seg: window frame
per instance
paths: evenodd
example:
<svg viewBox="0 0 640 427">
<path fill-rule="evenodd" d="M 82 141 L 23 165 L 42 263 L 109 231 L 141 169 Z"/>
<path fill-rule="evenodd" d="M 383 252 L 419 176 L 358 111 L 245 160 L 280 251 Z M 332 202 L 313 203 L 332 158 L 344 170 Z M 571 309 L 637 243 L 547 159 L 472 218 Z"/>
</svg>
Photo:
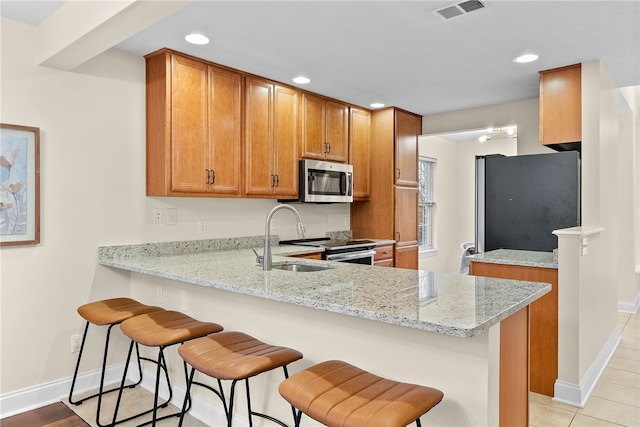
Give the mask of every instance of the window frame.
<svg viewBox="0 0 640 427">
<path fill-rule="evenodd" d="M 434 220 L 436 207 L 435 186 L 435 170 L 437 166 L 437 159 L 426 156 L 419 156 L 418 163 L 418 181 L 419 185 L 418 204 L 418 237 L 419 251 L 422 256 L 432 256 L 437 254 L 436 243 L 435 245 Z M 429 179 L 423 181 L 423 164 L 429 164 L 427 172 Z M 428 244 L 425 244 L 425 229 L 427 234 Z M 428 188 L 424 188 L 425 182 Z M 428 223 L 423 222 L 426 218 Z"/>
</svg>

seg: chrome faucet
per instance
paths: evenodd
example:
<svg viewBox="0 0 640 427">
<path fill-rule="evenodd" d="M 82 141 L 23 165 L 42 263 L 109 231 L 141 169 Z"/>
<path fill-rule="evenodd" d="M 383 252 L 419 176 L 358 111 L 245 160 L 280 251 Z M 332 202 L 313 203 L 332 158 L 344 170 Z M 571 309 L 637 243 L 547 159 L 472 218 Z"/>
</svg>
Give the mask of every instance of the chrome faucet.
<svg viewBox="0 0 640 427">
<path fill-rule="evenodd" d="M 272 260 L 270 236 L 270 227 L 271 219 L 277 210 L 286 209 L 291 211 L 295 214 L 297 221 L 296 225 L 297 233 L 299 238 L 305 238 L 304 229 L 299 212 L 291 206 L 286 204 L 279 204 L 272 209 L 268 214 L 265 221 L 265 236 L 262 262 L 264 271 L 271 271 L 272 267 Z"/>
</svg>

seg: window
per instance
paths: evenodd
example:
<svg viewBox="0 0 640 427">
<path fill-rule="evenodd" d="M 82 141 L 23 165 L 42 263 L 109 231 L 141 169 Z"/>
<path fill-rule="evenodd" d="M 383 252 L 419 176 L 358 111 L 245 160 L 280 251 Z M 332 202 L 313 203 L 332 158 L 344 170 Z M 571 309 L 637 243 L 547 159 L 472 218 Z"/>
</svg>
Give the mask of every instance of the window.
<svg viewBox="0 0 640 427">
<path fill-rule="evenodd" d="M 433 234 L 433 213 L 435 208 L 434 191 L 434 171 L 436 163 L 436 159 L 420 156 L 418 168 L 419 188 L 418 223 L 418 242 L 422 250 L 434 249 Z"/>
</svg>

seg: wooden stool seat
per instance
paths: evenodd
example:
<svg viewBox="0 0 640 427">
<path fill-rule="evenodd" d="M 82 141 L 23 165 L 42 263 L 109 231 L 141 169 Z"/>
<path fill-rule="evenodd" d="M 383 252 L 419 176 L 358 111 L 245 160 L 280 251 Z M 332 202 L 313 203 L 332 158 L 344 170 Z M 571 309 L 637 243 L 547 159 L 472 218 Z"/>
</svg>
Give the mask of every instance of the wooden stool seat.
<svg viewBox="0 0 640 427">
<path fill-rule="evenodd" d="M 375 427 L 392 426 L 406 426 L 415 421 L 419 424 L 419 418 L 442 400 L 443 392 L 433 388 L 389 380 L 372 374 L 342 361 L 333 360 L 320 363 L 298 373 L 281 383 L 279 390 L 281 395 L 292 405 L 308 416 L 328 426 L 354 427 L 369 426 Z"/>
<path fill-rule="evenodd" d="M 222 332 L 193 340 L 183 345 L 178 349 L 178 353 L 187 363 L 200 372 L 217 379 L 228 380 L 235 380 L 248 378 L 273 369 L 286 365 L 303 357 L 302 353 L 289 348 L 270 345 L 241 332 Z"/>
<path fill-rule="evenodd" d="M 101 326 L 117 324 L 134 316 L 151 312 L 165 310 L 160 307 L 145 305 L 137 301 L 130 298 L 113 298 L 89 303 L 81 306 L 77 310 L 78 314 L 90 323 Z"/>
<path fill-rule="evenodd" d="M 249 418 L 249 426 L 253 425 L 252 416 L 258 416 L 272 421 L 285 427 L 286 424 L 268 415 L 251 410 L 251 397 L 249 379 L 254 376 L 278 368 L 283 367 L 285 380 L 288 376 L 287 365 L 303 357 L 302 353 L 289 348 L 267 344 L 244 333 L 238 332 L 222 332 L 193 340 L 180 346 L 178 352 L 185 362 L 192 367 L 187 387 L 187 393 L 183 410 L 183 417 L 186 410 L 186 406 L 192 384 L 196 384 L 212 391 L 221 399 L 227 419 L 227 426 L 231 427 L 232 423 L 235 391 L 235 387 L 238 381 L 245 380 L 247 400 L 247 411 Z M 193 380 L 196 370 L 218 381 L 218 389 Z M 225 396 L 222 385 L 221 380 L 232 380 L 228 402 Z M 183 425 L 181 420 L 179 426 Z"/>
</svg>

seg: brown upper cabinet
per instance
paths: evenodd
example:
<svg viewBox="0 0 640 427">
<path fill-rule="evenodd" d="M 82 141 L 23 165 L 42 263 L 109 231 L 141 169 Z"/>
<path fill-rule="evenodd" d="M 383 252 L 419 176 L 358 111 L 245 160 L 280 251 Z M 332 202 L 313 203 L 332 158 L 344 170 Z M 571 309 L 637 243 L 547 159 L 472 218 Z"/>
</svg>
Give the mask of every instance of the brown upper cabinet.
<svg viewBox="0 0 640 427">
<path fill-rule="evenodd" d="M 353 165 L 354 200 L 368 200 L 370 196 L 371 186 L 371 112 L 362 108 L 350 107 L 349 130 L 349 163 Z"/>
<path fill-rule="evenodd" d="M 302 124 L 301 157 L 309 159 L 326 160 L 340 162 L 348 162 L 348 145 L 349 105 L 323 97 L 303 92 L 302 99 Z"/>
<path fill-rule="evenodd" d="M 540 127 L 539 131 L 541 143 L 557 150 L 565 150 L 578 149 L 581 141 L 581 63 L 569 66 L 553 69 L 540 72 Z"/>
<path fill-rule="evenodd" d="M 218 194 L 230 197 L 239 196 L 241 191 L 241 94 L 242 76 L 238 73 L 165 50 L 146 56 L 147 92 L 146 98 L 147 118 L 147 196 L 207 196 Z"/>
<path fill-rule="evenodd" d="M 146 62 L 146 172 L 148 196 L 280 198 L 295 200 L 298 196 L 298 159 L 305 158 L 342 162 L 352 161 L 354 165 L 355 200 L 366 200 L 371 190 L 370 111 L 266 79 L 165 48 L 145 56 Z M 350 140 L 354 148 L 350 152 Z"/>
<path fill-rule="evenodd" d="M 398 111 L 395 116 L 395 135 L 396 139 L 395 148 L 395 166 L 396 168 L 395 185 L 409 187 L 418 187 L 418 148 L 417 139 L 421 132 L 421 118 L 414 115 Z"/>
<path fill-rule="evenodd" d="M 245 195 L 249 197 L 274 198 L 296 198 L 298 193 L 298 160 L 297 149 L 299 137 L 298 115 L 299 91 L 261 78 L 246 76 L 245 81 L 245 173 Z"/>
</svg>

